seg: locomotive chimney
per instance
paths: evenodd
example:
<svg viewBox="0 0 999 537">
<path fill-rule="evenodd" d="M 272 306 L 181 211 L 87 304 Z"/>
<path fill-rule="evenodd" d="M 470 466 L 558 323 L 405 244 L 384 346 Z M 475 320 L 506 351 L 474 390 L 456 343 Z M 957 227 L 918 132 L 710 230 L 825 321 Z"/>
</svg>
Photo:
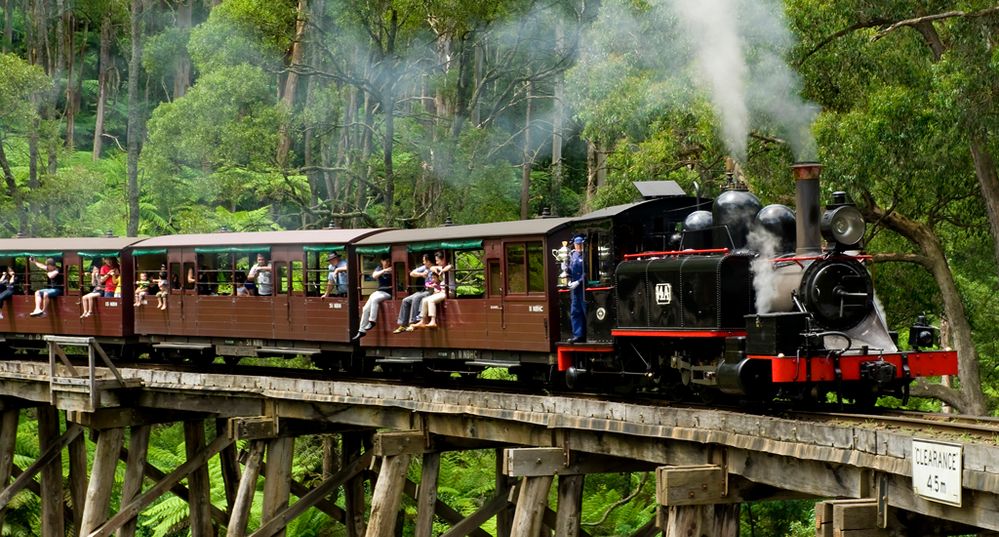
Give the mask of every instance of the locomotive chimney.
<svg viewBox="0 0 999 537">
<path fill-rule="evenodd" d="M 792 169 L 796 182 L 796 255 L 801 256 L 817 255 L 821 253 L 821 245 L 819 195 L 819 178 L 822 165 L 813 161 L 793 164 Z"/>
</svg>

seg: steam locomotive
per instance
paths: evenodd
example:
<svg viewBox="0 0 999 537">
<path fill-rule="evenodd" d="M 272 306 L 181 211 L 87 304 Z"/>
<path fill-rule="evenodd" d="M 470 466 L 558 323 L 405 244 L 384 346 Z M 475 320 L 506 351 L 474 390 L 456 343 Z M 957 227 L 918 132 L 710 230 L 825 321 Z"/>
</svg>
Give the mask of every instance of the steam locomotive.
<svg viewBox="0 0 999 537">
<path fill-rule="evenodd" d="M 902 395 L 915 377 L 956 374 L 956 353 L 932 349 L 934 330 L 920 322 L 910 330 L 909 351 L 901 351 L 877 304 L 861 246 L 865 226 L 859 211 L 838 193 L 823 211 L 819 206 L 819 165 L 795 165 L 797 212 L 782 206 L 763 207 L 747 190 L 731 189 L 713 200 L 688 195 L 670 181 L 636 182 L 645 200 L 598 210 L 582 216 L 417 229 L 351 229 L 174 235 L 148 238 L 0 238 L 0 262 L 17 276 L 16 292 L 0 304 L 0 346 L 6 353 L 43 351 L 48 334 L 92 337 L 112 356 L 236 363 L 246 357 L 302 356 L 328 371 L 380 372 L 398 377 L 471 375 L 489 368 L 506 368 L 520 380 L 580 389 L 586 385 L 623 391 L 648 390 L 670 397 L 723 394 L 744 398 L 822 399 L 829 392 L 867 404 L 885 392 Z M 401 299 L 424 287 L 413 269 L 434 252 L 449 266 L 435 329 L 399 330 L 410 322 L 400 316 Z M 569 292 L 560 273 L 570 239 L 585 236 L 586 341 L 570 341 Z M 81 301 L 90 291 L 92 270 L 110 257 L 120 261 L 122 297 L 95 297 L 92 315 L 81 315 Z M 393 274 L 392 287 L 363 339 L 356 338 L 365 298 L 384 285 L 370 275 L 386 257 Z M 52 258 L 62 271 L 65 286 L 44 315 L 36 314 L 33 293 L 49 283 L 30 259 Z M 243 282 L 258 256 L 265 258 L 273 278 L 270 293 L 248 294 Z M 160 284 L 163 307 L 153 306 L 154 294 L 131 296 L 141 273 Z M 347 278 L 331 292 L 331 258 L 347 260 Z"/>
<path fill-rule="evenodd" d="M 756 196 L 744 190 L 732 188 L 715 199 L 711 210 L 694 210 L 684 220 L 681 235 L 672 237 L 673 249 L 626 254 L 616 268 L 613 290 L 615 318 L 607 338 L 597 335 L 591 340 L 612 342 L 611 353 L 597 345 L 579 349 L 559 346 L 559 367 L 571 386 L 593 373 L 620 371 L 623 366 L 667 394 L 698 392 L 709 397 L 720 393 L 755 399 L 783 397 L 799 400 L 824 400 L 828 392 L 868 406 L 881 394 L 893 394 L 907 400 L 909 383 L 916 377 L 956 374 L 957 357 L 955 352 L 923 350 L 934 345 L 934 332 L 921 318 L 910 330 L 909 351 L 899 351 L 897 334 L 890 331 L 874 293 L 872 279 L 864 264 L 869 258 L 860 252 L 865 232 L 864 218 L 841 191 L 834 194 L 832 203 L 819 209 L 819 164 L 805 163 L 794 166 L 797 212 L 779 204 L 762 207 Z"/>
</svg>

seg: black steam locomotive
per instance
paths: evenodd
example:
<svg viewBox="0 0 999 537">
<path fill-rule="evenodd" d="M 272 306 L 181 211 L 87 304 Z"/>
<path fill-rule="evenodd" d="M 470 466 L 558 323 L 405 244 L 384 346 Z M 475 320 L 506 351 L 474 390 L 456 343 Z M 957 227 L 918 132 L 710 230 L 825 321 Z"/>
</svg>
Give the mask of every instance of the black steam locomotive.
<svg viewBox="0 0 999 537">
<path fill-rule="evenodd" d="M 692 392 L 707 396 L 726 394 L 755 399 L 788 398 L 822 401 L 829 392 L 867 405 L 883 394 L 908 395 L 908 384 L 916 377 L 956 374 L 956 352 L 922 350 L 933 345 L 933 331 L 921 321 L 911 329 L 910 351 L 899 351 L 897 335 L 889 330 L 875 297 L 872 280 L 864 264 L 869 258 L 860 252 L 866 227 L 860 211 L 838 192 L 823 211 L 819 205 L 819 164 L 794 165 L 797 212 L 779 204 L 763 207 L 753 193 L 735 188 L 720 194 L 709 210 L 691 210 L 683 221 L 682 233 L 672 236 L 667 250 L 624 254 L 614 271 L 612 291 L 603 304 L 591 300 L 587 344 L 558 346 L 558 365 L 570 387 L 598 378 L 600 373 L 632 374 L 666 395 L 681 397 Z"/>
</svg>

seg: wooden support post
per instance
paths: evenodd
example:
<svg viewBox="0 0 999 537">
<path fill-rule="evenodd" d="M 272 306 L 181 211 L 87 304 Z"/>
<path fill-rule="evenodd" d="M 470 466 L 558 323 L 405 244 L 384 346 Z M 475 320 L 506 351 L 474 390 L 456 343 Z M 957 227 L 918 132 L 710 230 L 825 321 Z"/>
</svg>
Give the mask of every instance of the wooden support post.
<svg viewBox="0 0 999 537">
<path fill-rule="evenodd" d="M 192 470 L 188 478 L 190 494 L 189 500 L 190 524 L 192 537 L 214 537 L 210 510 L 211 504 L 211 488 L 207 464 L 203 464 Z M 205 440 L 204 421 L 184 421 L 185 446 L 186 456 L 189 461 L 195 458 L 205 450 Z"/>
<path fill-rule="evenodd" d="M 146 474 L 148 447 L 151 429 L 151 425 L 139 425 L 131 428 L 124 480 L 121 496 L 121 503 L 126 504 L 130 502 L 140 494 L 143 481 Z M 132 519 L 124 524 L 118 533 L 118 537 L 134 537 L 138 520 Z"/>
<path fill-rule="evenodd" d="M 430 537 L 431 535 L 437 499 L 438 482 L 441 459 L 441 454 L 437 452 L 428 452 L 423 455 L 421 477 L 418 490 L 417 505 L 417 519 L 414 537 Z"/>
<path fill-rule="evenodd" d="M 88 457 L 86 439 L 81 435 L 70 442 L 68 447 L 69 461 L 69 478 L 71 503 L 73 507 L 73 535 L 81 535 L 83 511 L 85 506 L 89 479 L 88 468 Z"/>
<path fill-rule="evenodd" d="M 0 416 L 0 490 L 5 489 L 9 484 L 14 466 L 13 461 L 16 441 L 17 429 L 20 412 L 18 409 L 8 409 L 3 411 L 2 416 Z M 0 532 L 2 532 L 3 523 L 6 507 L 0 508 Z"/>
<path fill-rule="evenodd" d="M 664 532 L 664 537 L 687 537 L 693 535 L 705 535 L 715 537 L 739 537 L 739 504 L 716 504 L 714 505 L 692 505 L 672 506 L 668 508 L 668 515 Z"/>
<path fill-rule="evenodd" d="M 89 537 L 107 537 L 120 528 L 129 520 L 135 517 L 146 507 L 185 477 L 189 475 L 193 470 L 202 466 L 212 457 L 232 442 L 226 437 L 217 437 L 200 453 L 195 457 L 188 460 L 136 498 L 121 507 L 118 513 L 113 516 L 105 523 L 95 530 Z"/>
<path fill-rule="evenodd" d="M 261 518 L 263 523 L 270 521 L 278 513 L 287 507 L 290 499 L 290 486 L 293 452 L 294 438 L 286 437 L 268 440 L 267 465 L 265 475 L 264 488 L 263 509 Z M 284 537 L 285 533 L 283 529 L 273 534 L 279 537 Z"/>
<path fill-rule="evenodd" d="M 266 444 L 265 440 L 254 440 L 250 445 L 238 489 L 235 501 L 232 508 L 227 529 L 227 537 L 241 537 L 245 535 L 258 478 L 260 466 Z"/>
<path fill-rule="evenodd" d="M 511 529 L 511 537 L 537 537 L 541 532 L 543 521 L 543 516 L 547 508 L 548 494 L 553 480 L 553 476 L 539 476 L 535 477 L 523 477 Z"/>
<path fill-rule="evenodd" d="M 118 456 L 123 443 L 123 429 L 117 428 L 99 431 L 96 449 L 93 462 L 92 472 L 87 491 L 87 498 L 83 511 L 80 535 L 88 535 L 107 519 L 111 493 L 113 488 Z"/>
<path fill-rule="evenodd" d="M 223 449 L 219 454 L 219 459 L 226 496 L 227 504 L 227 510 L 230 516 L 236 500 L 237 489 L 240 481 L 239 470 L 239 463 L 237 459 L 237 450 L 235 445 L 231 445 Z M 220 418 L 216 420 L 216 435 L 218 436 L 226 434 L 227 420 Z"/>
<path fill-rule="evenodd" d="M 834 500 L 817 502 L 815 510 L 816 516 L 816 537 L 886 537 L 891 534 L 887 529 L 878 529 L 878 507 L 877 500 L 873 498 Z"/>
<path fill-rule="evenodd" d="M 558 485 L 558 500 L 555 537 L 578 537 L 580 533 L 582 494 L 585 475 L 571 475 L 569 476 L 559 476 Z"/>
<path fill-rule="evenodd" d="M 372 506 L 367 528 L 366 537 L 383 537 L 395 534 L 395 529 L 407 472 L 411 457 L 408 453 L 388 456 L 383 458 L 380 471 L 372 495 Z"/>
<path fill-rule="evenodd" d="M 347 537 L 361 537 L 366 533 L 364 516 L 365 496 L 362 477 L 358 476 L 348 481 L 344 488 L 345 509 L 347 514 Z M 344 433 L 341 437 L 342 444 L 341 459 L 341 468 L 347 465 L 353 460 L 360 457 L 364 433 Z"/>
<path fill-rule="evenodd" d="M 41 525 L 43 537 L 64 537 L 65 529 L 63 514 L 63 503 L 64 493 L 62 477 L 62 466 L 61 447 L 53 453 L 52 460 L 41 469 Z M 45 453 L 50 447 L 54 447 L 59 436 L 59 412 L 54 406 L 43 406 L 38 408 L 38 428 L 40 452 Z"/>
<path fill-rule="evenodd" d="M 514 505 L 511 503 L 507 503 L 502 506 L 500 510 L 496 515 L 496 527 L 497 537 L 510 537 L 511 528 L 514 512 Z M 514 484 L 514 480 L 503 471 L 504 464 L 503 449 L 499 448 L 494 450 L 496 459 L 496 483 L 495 487 L 498 494 L 502 492 L 509 492 L 511 488 Z"/>
<path fill-rule="evenodd" d="M 251 537 L 271 537 L 286 527 L 289 522 L 310 508 L 320 503 L 329 492 L 339 487 L 348 479 L 365 471 L 370 464 L 372 456 L 369 452 L 353 462 L 300 497 L 299 501 L 274 515 L 270 520 L 262 525 Z M 340 513 L 341 522 L 345 517 Z"/>
</svg>

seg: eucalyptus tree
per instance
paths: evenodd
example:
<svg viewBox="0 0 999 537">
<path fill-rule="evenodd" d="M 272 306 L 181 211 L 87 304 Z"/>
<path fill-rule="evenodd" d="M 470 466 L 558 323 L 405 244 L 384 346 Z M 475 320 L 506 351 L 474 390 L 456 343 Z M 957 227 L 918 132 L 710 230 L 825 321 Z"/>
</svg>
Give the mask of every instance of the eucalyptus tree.
<svg viewBox="0 0 999 537">
<path fill-rule="evenodd" d="M 838 187 L 850 190 L 879 229 L 904 239 L 905 243 L 872 241 L 872 246 L 889 243 L 898 250 L 878 254 L 874 260 L 915 263 L 931 274 L 939 291 L 938 311 L 948 325 L 951 344 L 959 353 L 959 389 L 919 384 L 913 393 L 935 396 L 970 414 L 987 412 L 979 368 L 980 357 L 967 302 L 957 276 L 960 247 L 968 242 L 957 237 L 991 236 L 995 245 L 999 219 L 999 185 L 995 184 L 994 144 L 995 107 L 990 105 L 996 90 L 995 63 L 988 60 L 999 16 L 999 9 L 972 1 L 968 11 L 949 11 L 950 3 L 872 2 L 861 0 L 832 4 L 804 0 L 791 3 L 790 11 L 802 34 L 801 63 L 811 95 L 827 108 L 817 127 L 823 159 L 828 161 L 831 181 Z M 995 270 L 973 275 L 971 279 L 996 284 Z"/>
</svg>

